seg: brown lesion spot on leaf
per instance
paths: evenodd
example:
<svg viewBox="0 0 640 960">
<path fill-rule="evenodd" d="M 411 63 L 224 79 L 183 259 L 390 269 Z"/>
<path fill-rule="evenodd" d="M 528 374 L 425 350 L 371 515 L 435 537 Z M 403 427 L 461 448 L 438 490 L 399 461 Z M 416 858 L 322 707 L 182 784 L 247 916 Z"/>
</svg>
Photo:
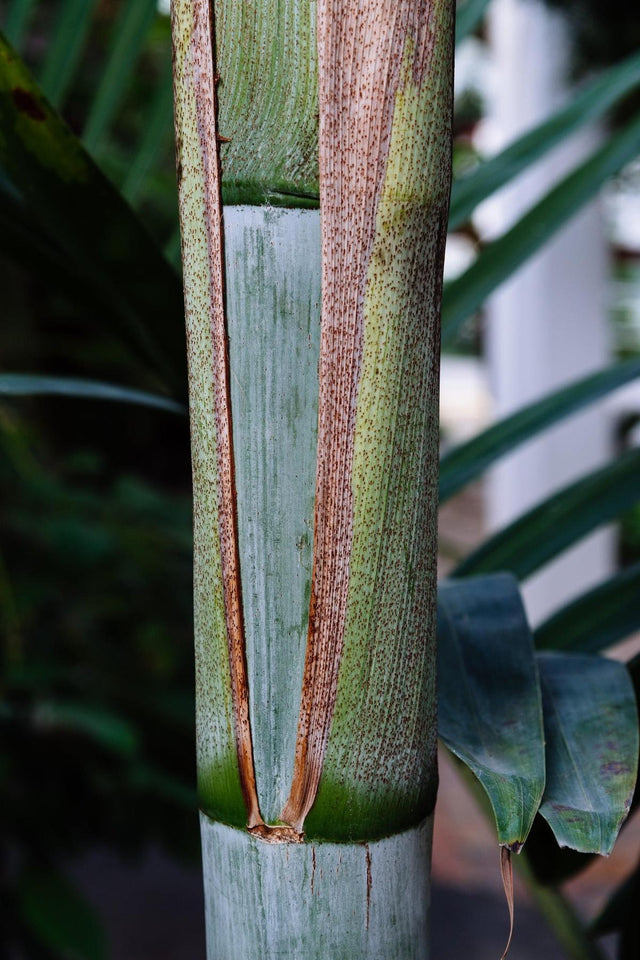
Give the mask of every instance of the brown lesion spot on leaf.
<svg viewBox="0 0 640 960">
<path fill-rule="evenodd" d="M 11 92 L 14 103 L 18 111 L 26 115 L 35 121 L 41 122 L 46 120 L 46 112 L 31 92 L 21 87 L 14 87 Z"/>
<path fill-rule="evenodd" d="M 601 773 L 603 777 L 607 779 L 621 775 L 628 774 L 630 769 L 628 764 L 621 761 L 612 760 L 605 763 L 601 766 Z"/>
</svg>

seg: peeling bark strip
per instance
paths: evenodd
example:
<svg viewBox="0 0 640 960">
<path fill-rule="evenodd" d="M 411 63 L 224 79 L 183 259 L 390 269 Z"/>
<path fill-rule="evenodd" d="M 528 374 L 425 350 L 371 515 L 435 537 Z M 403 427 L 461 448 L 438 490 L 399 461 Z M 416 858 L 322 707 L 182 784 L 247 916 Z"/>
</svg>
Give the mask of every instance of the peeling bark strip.
<svg viewBox="0 0 640 960">
<path fill-rule="evenodd" d="M 199 772 L 214 779 L 231 760 L 224 750 L 224 719 L 221 715 L 229 699 L 224 680 L 229 676 L 232 721 L 240 785 L 250 828 L 262 824 L 257 798 L 250 728 L 235 508 L 235 492 L 224 301 L 224 277 L 219 157 L 210 0 L 173 0 L 173 20 L 175 93 L 180 205 L 191 401 L 191 422 L 194 499 L 195 596 L 199 694 Z M 223 631 L 228 653 L 228 669 L 219 663 Z M 222 668 L 222 680 L 214 692 L 210 688 Z"/>
<path fill-rule="evenodd" d="M 366 837 L 424 818 L 435 787 L 435 687 L 434 634 L 439 318 L 442 268 L 450 186 L 453 6 L 450 0 L 320 0 L 318 12 L 320 116 L 320 179 L 323 256 L 318 458 L 312 598 L 293 783 L 282 818 L 301 831 L 312 806 L 315 836 Z M 334 760 L 327 775 L 327 756 Z"/>
<path fill-rule="evenodd" d="M 514 928 L 514 899 L 513 868 L 510 849 L 505 846 L 500 846 L 500 864 L 502 880 L 509 913 L 509 930 L 508 939 L 504 950 L 500 960 L 506 960 L 512 940 Z"/>
</svg>

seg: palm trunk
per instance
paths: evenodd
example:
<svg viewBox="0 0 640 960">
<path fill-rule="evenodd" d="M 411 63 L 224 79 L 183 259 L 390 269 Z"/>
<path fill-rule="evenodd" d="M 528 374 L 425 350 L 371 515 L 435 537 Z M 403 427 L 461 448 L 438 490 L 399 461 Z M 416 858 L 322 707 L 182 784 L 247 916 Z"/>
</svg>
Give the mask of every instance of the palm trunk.
<svg viewBox="0 0 640 960">
<path fill-rule="evenodd" d="M 428 958 L 429 855 L 435 787 L 435 607 L 439 314 L 449 189 L 453 6 L 450 0 L 345 1 L 313 4 L 305 0 L 263 0 L 259 5 L 216 0 L 213 30 L 206 0 L 173 0 L 176 124 L 189 361 L 194 497 L 194 562 L 199 784 L 209 958 Z M 319 181 L 321 216 L 313 208 Z"/>
</svg>

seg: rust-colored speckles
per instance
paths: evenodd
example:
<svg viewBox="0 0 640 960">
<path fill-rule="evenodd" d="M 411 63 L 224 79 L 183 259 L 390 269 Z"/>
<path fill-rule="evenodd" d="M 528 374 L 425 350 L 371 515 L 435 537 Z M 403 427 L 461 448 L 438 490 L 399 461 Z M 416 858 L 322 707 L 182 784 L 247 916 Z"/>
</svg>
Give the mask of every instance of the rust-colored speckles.
<svg viewBox="0 0 640 960">
<path fill-rule="evenodd" d="M 179 19 L 174 2 L 174 66 L 176 78 L 176 126 L 178 130 L 178 165 L 181 217 L 184 238 L 185 297 L 192 396 L 206 409 L 191 405 L 192 454 L 195 492 L 198 484 L 205 493 L 194 497 L 195 592 L 206 605 L 214 578 L 207 579 L 207 565 L 217 561 L 205 553 L 219 547 L 234 730 L 241 790 L 244 797 L 249 828 L 262 826 L 256 790 L 250 722 L 237 533 L 236 506 L 224 294 L 223 236 L 219 147 L 212 42 L 211 10 L 209 0 L 192 0 L 191 5 L 182 4 Z M 213 518 L 200 516 L 201 504 L 212 489 L 217 503 L 217 545 L 206 528 Z M 189 222 L 199 217 L 204 225 L 204 235 Z M 182 25 L 192 11 L 192 27 L 185 35 Z M 203 628 L 210 631 L 216 627 L 208 622 Z M 210 646 L 213 640 L 205 636 L 203 643 Z M 199 533 L 204 529 L 207 539 L 204 543 Z"/>
<path fill-rule="evenodd" d="M 46 120 L 46 112 L 31 92 L 21 87 L 14 87 L 11 92 L 12 98 L 17 109 L 34 121 L 41 122 Z"/>
<path fill-rule="evenodd" d="M 323 249 L 321 345 L 313 588 L 293 785 L 282 817 L 300 830 L 314 804 L 334 723 L 346 635 L 351 645 L 351 702 L 341 706 L 345 730 L 364 730 L 363 747 L 354 741 L 332 770 L 333 784 L 346 795 L 360 780 L 365 794 L 374 780 L 406 796 L 431 760 L 436 739 L 423 728 L 433 726 L 433 711 L 424 710 L 425 640 L 416 635 L 416 623 L 433 634 L 435 481 L 437 455 L 438 325 L 442 260 L 449 191 L 451 51 L 447 40 L 438 47 L 434 11 L 452 7 L 427 0 L 320 0 L 318 13 L 320 120 L 320 178 Z M 379 690 L 394 703 L 398 720 L 406 713 L 407 746 L 387 737 L 383 718 L 359 709 L 366 697 L 375 698 Z M 367 724 L 374 726 L 375 756 L 360 763 L 372 740 Z M 427 90 L 434 58 L 443 78 Z M 393 138 L 396 158 L 405 171 L 389 168 Z M 380 652 L 369 641 L 379 634 Z"/>
</svg>

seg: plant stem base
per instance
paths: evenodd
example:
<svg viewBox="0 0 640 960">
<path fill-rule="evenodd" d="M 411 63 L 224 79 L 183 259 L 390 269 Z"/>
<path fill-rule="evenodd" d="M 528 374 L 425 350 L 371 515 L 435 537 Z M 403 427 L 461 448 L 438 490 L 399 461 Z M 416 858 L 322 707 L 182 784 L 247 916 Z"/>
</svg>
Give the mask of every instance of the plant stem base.
<svg viewBox="0 0 640 960">
<path fill-rule="evenodd" d="M 201 813 L 201 825 L 208 960 L 366 960 L 429 960 L 430 861 L 433 817 L 404 833 L 370 843 L 342 844 L 316 842 L 271 844 L 242 831 L 213 821 Z"/>
</svg>

